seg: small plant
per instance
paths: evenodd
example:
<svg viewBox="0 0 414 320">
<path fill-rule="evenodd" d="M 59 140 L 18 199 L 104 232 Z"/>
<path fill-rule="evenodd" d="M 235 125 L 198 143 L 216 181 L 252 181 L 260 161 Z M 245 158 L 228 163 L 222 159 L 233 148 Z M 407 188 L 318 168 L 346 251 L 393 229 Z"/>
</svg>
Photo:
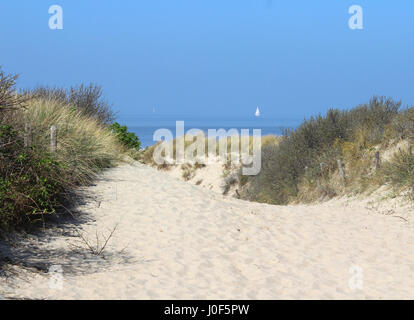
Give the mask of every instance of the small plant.
<svg viewBox="0 0 414 320">
<path fill-rule="evenodd" d="M 139 150 L 141 144 L 138 138 L 135 133 L 131 132 L 129 132 L 127 126 L 123 125 L 123 126 L 116 122 L 112 123 L 109 128 L 113 134 L 117 137 L 122 144 L 128 148 L 132 149 Z"/>
<path fill-rule="evenodd" d="M 414 155 L 409 152 L 403 150 L 399 150 L 393 157 L 390 162 L 386 163 L 383 168 L 383 170 L 386 181 L 390 182 L 394 185 L 396 189 L 409 188 L 414 194 Z"/>
<path fill-rule="evenodd" d="M 223 195 L 227 195 L 231 188 L 233 186 L 237 184 L 239 180 L 238 179 L 238 174 L 236 173 L 232 173 L 234 174 L 228 174 L 228 175 L 224 177 L 224 181 L 222 187 L 222 193 Z"/>
<path fill-rule="evenodd" d="M 186 163 L 181 166 L 181 168 L 183 171 L 182 176 L 185 181 L 187 181 L 193 178 L 195 174 L 195 168 L 190 164 Z"/>
<path fill-rule="evenodd" d="M 13 75 L 5 74 L 0 65 L 0 114 L 1 112 L 0 119 L 5 115 L 4 112 L 10 110 L 14 110 L 23 107 L 27 99 L 20 95 L 15 94 L 16 92 L 16 80 L 18 79 L 18 75 Z"/>
<path fill-rule="evenodd" d="M 75 247 L 80 248 L 87 248 L 88 251 L 92 254 L 98 256 L 102 255 L 106 248 L 109 242 L 113 236 L 116 230 L 117 230 L 118 224 L 111 229 L 113 230 L 108 230 L 108 234 L 107 235 L 103 234 L 100 235 L 97 229 L 95 233 L 94 239 L 91 239 L 86 235 L 77 230 L 76 231 L 79 237 L 80 244 L 78 245 L 74 245 Z"/>
</svg>

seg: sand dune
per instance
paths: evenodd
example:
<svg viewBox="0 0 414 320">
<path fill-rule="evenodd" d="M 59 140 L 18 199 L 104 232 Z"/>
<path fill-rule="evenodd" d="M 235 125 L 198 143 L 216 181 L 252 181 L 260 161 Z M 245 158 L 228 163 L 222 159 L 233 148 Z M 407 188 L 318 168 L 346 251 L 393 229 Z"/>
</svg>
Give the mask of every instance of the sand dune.
<svg viewBox="0 0 414 320">
<path fill-rule="evenodd" d="M 18 275 L 0 280 L 0 294 L 7 298 L 62 299 L 395 299 L 414 299 L 414 228 L 410 222 L 391 216 L 379 215 L 367 209 L 333 201 L 320 205 L 273 206 L 226 198 L 212 190 L 191 184 L 152 168 L 139 164 L 132 164 L 109 170 L 96 185 L 86 190 L 95 199 L 77 207 L 77 215 L 88 218 L 86 223 L 71 223 L 27 240 L 27 249 L 9 249 L 10 258 L 30 261 L 24 266 L 15 265 L 9 271 Z M 103 232 L 107 234 L 117 225 L 116 230 L 103 254 L 97 257 L 89 253 L 79 240 L 77 231 L 93 240 Z M 51 264 L 61 266 L 63 273 L 56 283 L 56 274 L 47 271 Z M 44 270 L 33 268 L 36 264 L 45 266 Z"/>
</svg>

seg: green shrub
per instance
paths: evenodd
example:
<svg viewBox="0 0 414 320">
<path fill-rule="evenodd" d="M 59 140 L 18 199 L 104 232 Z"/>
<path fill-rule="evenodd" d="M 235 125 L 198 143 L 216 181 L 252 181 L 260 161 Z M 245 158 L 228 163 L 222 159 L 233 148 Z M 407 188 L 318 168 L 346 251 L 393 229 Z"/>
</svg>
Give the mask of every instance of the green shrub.
<svg viewBox="0 0 414 320">
<path fill-rule="evenodd" d="M 141 144 L 138 137 L 137 137 L 135 133 L 131 132 L 129 132 L 127 126 L 123 125 L 122 127 L 119 123 L 115 122 L 115 123 L 111 124 L 109 128 L 112 132 L 119 140 L 122 144 L 128 148 L 132 149 L 139 150 Z"/>
<path fill-rule="evenodd" d="M 6 229 L 13 225 L 32 220 L 39 215 L 54 213 L 57 202 L 57 198 L 62 189 L 62 184 L 59 180 L 63 168 L 62 164 L 55 160 L 48 153 L 43 153 L 35 148 L 24 149 L 22 140 L 19 136 L 19 132 L 9 125 L 0 125 L 0 144 L 2 144 L 2 148 L 0 152 L 0 229 Z M 13 141 L 13 143 L 3 143 L 6 141 Z"/>
</svg>

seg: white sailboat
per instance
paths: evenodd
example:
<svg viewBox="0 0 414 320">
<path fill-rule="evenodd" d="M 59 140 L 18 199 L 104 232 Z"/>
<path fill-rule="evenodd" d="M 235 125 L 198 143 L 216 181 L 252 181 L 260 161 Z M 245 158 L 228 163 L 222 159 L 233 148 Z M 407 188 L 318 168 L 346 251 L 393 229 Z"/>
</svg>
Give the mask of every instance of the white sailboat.
<svg viewBox="0 0 414 320">
<path fill-rule="evenodd" d="M 260 112 L 258 106 L 255 113 L 256 118 L 257 117 L 261 116 L 260 115 Z"/>
</svg>

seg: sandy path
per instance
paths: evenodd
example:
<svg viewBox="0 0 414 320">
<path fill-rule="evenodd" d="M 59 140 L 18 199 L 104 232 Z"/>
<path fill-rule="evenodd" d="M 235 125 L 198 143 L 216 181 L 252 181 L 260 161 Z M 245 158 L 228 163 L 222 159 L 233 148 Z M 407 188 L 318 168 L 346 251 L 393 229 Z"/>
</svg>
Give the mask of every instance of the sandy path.
<svg viewBox="0 0 414 320">
<path fill-rule="evenodd" d="M 63 299 L 304 299 L 378 299 L 395 298 L 414 299 L 414 227 L 401 219 L 374 214 L 368 210 L 331 204 L 312 206 L 273 206 L 228 199 L 212 191 L 186 183 L 154 169 L 138 164 L 123 166 L 108 171 L 95 187 L 87 189 L 102 202 L 90 202 L 78 208 L 83 213 L 95 219 L 78 227 L 85 233 L 95 237 L 95 233 L 119 225 L 105 252 L 105 259 L 72 252 L 71 243 L 76 239 L 71 232 L 62 231 L 62 235 L 47 237 L 38 244 L 44 254 L 37 259 L 45 259 L 45 252 L 54 252 L 48 256 L 49 263 L 61 264 L 63 269 L 62 288 L 50 288 L 50 274 L 43 272 L 33 272 L 21 269 L 19 278 L 0 283 L 0 293 L 12 297 Z M 363 273 L 361 278 L 352 273 L 360 268 Z"/>
</svg>

